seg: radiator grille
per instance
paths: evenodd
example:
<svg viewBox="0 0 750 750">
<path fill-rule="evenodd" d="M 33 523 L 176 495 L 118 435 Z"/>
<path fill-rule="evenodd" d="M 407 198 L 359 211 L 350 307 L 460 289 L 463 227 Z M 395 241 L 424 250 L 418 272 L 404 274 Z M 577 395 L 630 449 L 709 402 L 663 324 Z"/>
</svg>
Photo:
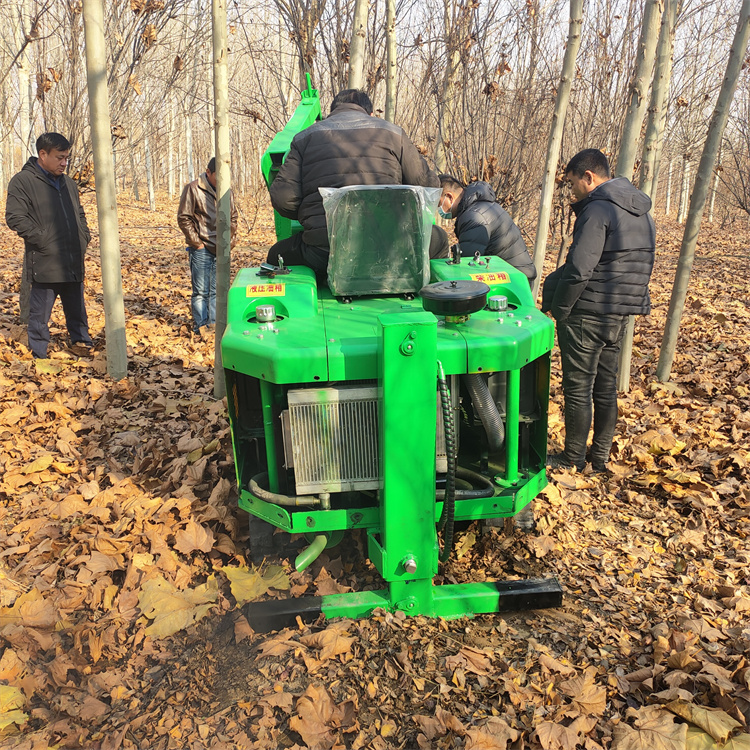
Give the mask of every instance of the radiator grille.
<svg viewBox="0 0 750 750">
<path fill-rule="evenodd" d="M 294 467 L 297 495 L 356 490 L 375 489 L 380 488 L 378 445 L 378 388 L 373 386 L 340 386 L 312 389 L 303 389 L 288 391 L 288 404 L 289 440 L 285 447 L 287 467 Z M 446 468 L 444 437 L 441 414 L 438 409 L 437 470 L 445 472 Z"/>
</svg>

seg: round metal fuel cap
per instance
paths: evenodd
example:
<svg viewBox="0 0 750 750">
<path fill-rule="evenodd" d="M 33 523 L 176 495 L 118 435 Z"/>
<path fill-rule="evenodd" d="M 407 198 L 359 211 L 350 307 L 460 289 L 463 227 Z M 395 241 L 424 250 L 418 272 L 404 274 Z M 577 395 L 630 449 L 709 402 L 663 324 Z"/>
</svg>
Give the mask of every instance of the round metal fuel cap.
<svg viewBox="0 0 750 750">
<path fill-rule="evenodd" d="M 485 308 L 487 295 L 490 291 L 490 287 L 482 282 L 470 280 L 447 280 L 430 284 L 422 288 L 420 292 L 423 302 L 424 309 L 440 316 L 450 316 L 469 315 Z"/>
</svg>

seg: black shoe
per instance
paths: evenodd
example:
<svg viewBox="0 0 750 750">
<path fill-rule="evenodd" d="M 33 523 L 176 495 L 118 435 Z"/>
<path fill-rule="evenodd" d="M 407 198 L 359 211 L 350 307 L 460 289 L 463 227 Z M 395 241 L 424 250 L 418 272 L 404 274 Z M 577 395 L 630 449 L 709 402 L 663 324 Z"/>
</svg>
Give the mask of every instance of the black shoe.
<svg viewBox="0 0 750 750">
<path fill-rule="evenodd" d="M 576 469 L 580 472 L 585 468 L 585 463 L 580 465 L 574 464 L 563 452 L 558 454 L 552 454 L 547 457 L 547 466 L 552 469 L 561 469 L 565 470 Z"/>
<path fill-rule="evenodd" d="M 612 475 L 611 470 L 607 467 L 606 463 L 592 463 L 592 474 L 607 477 Z"/>
</svg>

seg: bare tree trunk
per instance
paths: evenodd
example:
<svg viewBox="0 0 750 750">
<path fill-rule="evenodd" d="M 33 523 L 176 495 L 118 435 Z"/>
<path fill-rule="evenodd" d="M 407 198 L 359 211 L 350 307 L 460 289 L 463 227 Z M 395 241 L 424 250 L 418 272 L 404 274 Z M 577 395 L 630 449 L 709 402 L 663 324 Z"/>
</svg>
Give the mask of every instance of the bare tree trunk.
<svg viewBox="0 0 750 750">
<path fill-rule="evenodd" d="M 444 172 L 448 169 L 449 135 L 449 129 L 448 124 L 452 114 L 452 108 L 455 89 L 455 79 L 460 59 L 459 45 L 462 25 L 460 16 L 461 10 L 456 8 L 454 0 L 444 0 L 444 30 L 446 54 L 446 66 L 438 102 L 438 120 L 437 127 L 438 133 L 435 160 L 437 172 Z M 452 2 L 458 14 L 457 18 L 452 22 L 451 6 Z"/>
<path fill-rule="evenodd" d="M 664 0 L 665 5 L 661 25 L 650 107 L 642 155 L 640 175 L 640 189 L 655 200 L 660 158 L 663 145 L 667 111 L 667 102 L 671 77 L 677 4 L 678 0 Z"/>
<path fill-rule="evenodd" d="M 663 0 L 646 0 L 638 49 L 637 64 L 630 90 L 630 97 L 617 160 L 616 175 L 632 179 L 638 144 L 644 116 L 648 101 L 647 97 L 653 73 L 655 55 L 661 18 Z"/>
<path fill-rule="evenodd" d="M 19 129 L 22 146 L 21 155 L 24 160 L 35 153 L 32 142 L 30 79 L 30 69 L 28 57 L 26 50 L 26 36 L 28 29 L 30 15 L 29 14 L 28 0 L 21 0 L 17 14 L 12 14 L 16 23 L 15 32 L 17 48 L 21 51 L 16 61 L 19 89 Z"/>
<path fill-rule="evenodd" d="M 689 194 L 690 176 L 690 167 L 689 156 L 685 155 L 683 158 L 683 169 L 680 196 L 680 200 L 678 208 L 677 220 L 680 224 L 684 223 L 686 218 Z"/>
<path fill-rule="evenodd" d="M 368 0 L 356 0 L 355 4 L 350 49 L 350 58 L 348 84 L 349 88 L 361 89 L 364 84 L 364 64 L 367 30 L 367 21 L 369 6 Z"/>
<path fill-rule="evenodd" d="M 671 209 L 672 186 L 673 166 L 673 161 L 670 156 L 668 167 L 668 178 L 666 191 L 665 210 L 665 215 L 669 216 Z"/>
<path fill-rule="evenodd" d="M 178 141 L 177 160 L 178 158 L 178 188 L 181 190 L 184 184 L 184 171 L 185 161 L 183 157 L 183 140 L 180 138 Z"/>
<path fill-rule="evenodd" d="M 168 128 L 168 171 L 167 176 L 168 196 L 170 201 L 173 201 L 175 197 L 175 188 L 174 183 L 175 179 L 174 170 L 174 150 L 175 134 L 174 129 L 175 121 L 174 110 L 175 106 L 173 97 L 170 94 Z"/>
<path fill-rule="evenodd" d="M 132 188 L 134 199 L 138 203 L 140 200 L 138 177 L 138 173 L 137 173 L 132 139 L 130 131 L 128 131 L 128 147 L 131 170 Z"/>
<path fill-rule="evenodd" d="M 646 0 L 639 43 L 636 69 L 631 87 L 631 94 L 617 160 L 616 175 L 632 180 L 634 167 L 643 119 L 648 101 L 647 97 L 652 77 L 662 11 L 663 0 Z M 630 316 L 623 339 L 618 366 L 617 387 L 620 392 L 629 390 L 630 375 L 634 329 L 634 317 Z"/>
<path fill-rule="evenodd" d="M 29 16 L 27 0 L 22 0 L 17 14 L 12 15 L 16 22 L 15 33 L 17 48 L 21 51 L 16 62 L 19 90 L 19 130 L 22 144 L 21 153 L 22 161 L 34 154 L 35 150 L 32 145 L 32 138 L 30 114 L 30 80 L 28 55 L 25 49 L 25 40 Z M 27 271 L 27 259 L 24 251 L 22 270 L 19 288 L 19 306 L 20 320 L 23 325 L 27 324 L 29 319 L 29 306 L 31 283 Z M 10 141 L 11 155 L 13 155 L 14 139 L 11 131 Z"/>
<path fill-rule="evenodd" d="M 709 208 L 709 218 L 708 216 L 709 223 L 714 224 L 714 216 L 715 200 L 718 187 L 719 175 L 718 169 L 714 175 L 713 183 L 711 191 L 711 196 Z"/>
<path fill-rule="evenodd" d="M 148 132 L 144 132 L 144 139 L 145 164 L 149 202 L 149 208 L 151 212 L 155 211 L 154 179 L 152 165 L 151 153 Z"/>
<path fill-rule="evenodd" d="M 396 9 L 395 0 L 386 0 L 386 50 L 387 54 L 386 67 L 386 93 L 385 112 L 384 116 L 387 121 L 395 122 L 397 75 L 396 17 Z"/>
<path fill-rule="evenodd" d="M 697 172 L 679 258 L 656 375 L 661 382 L 669 379 L 676 349 L 680 321 L 684 306 L 709 185 L 718 153 L 745 55 L 750 34 L 750 0 L 743 0 L 725 74 L 708 129 L 707 135 Z"/>
<path fill-rule="evenodd" d="M 533 255 L 537 274 L 533 288 L 533 295 L 536 299 L 541 280 L 549 230 L 549 222 L 555 186 L 562 138 L 572 82 L 575 76 L 575 69 L 577 54 L 580 46 L 583 9 L 583 0 L 570 0 L 570 14 L 568 40 L 566 48 L 547 147 L 547 153 Z"/>
<path fill-rule="evenodd" d="M 105 313 L 105 332 L 108 374 L 116 381 L 127 376 L 127 350 L 115 182 L 112 153 L 111 130 L 107 84 L 107 58 L 106 51 L 103 0 L 84 0 L 83 11 L 86 46 L 87 75 L 90 110 L 90 123 L 93 146 L 98 218 L 101 250 L 101 266 Z"/>
<path fill-rule="evenodd" d="M 185 146 L 187 163 L 188 181 L 192 182 L 195 178 L 195 174 L 193 156 L 193 142 L 192 119 L 192 115 L 189 110 L 185 112 Z"/>
<path fill-rule="evenodd" d="M 231 215 L 231 197 L 230 188 L 231 178 L 229 120 L 227 25 L 227 13 L 226 0 L 212 0 L 213 56 L 214 88 L 216 135 L 215 148 L 217 180 L 216 197 L 217 218 L 216 231 L 216 315 L 215 338 L 214 395 L 218 400 L 226 395 L 226 388 L 220 344 L 227 322 L 227 302 L 230 279 Z"/>
</svg>

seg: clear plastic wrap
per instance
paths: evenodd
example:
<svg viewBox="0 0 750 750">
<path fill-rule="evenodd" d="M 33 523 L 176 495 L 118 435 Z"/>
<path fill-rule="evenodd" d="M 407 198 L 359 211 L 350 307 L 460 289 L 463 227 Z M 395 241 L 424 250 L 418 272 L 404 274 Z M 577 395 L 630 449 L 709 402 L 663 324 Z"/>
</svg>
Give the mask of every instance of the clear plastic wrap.
<svg viewBox="0 0 750 750">
<path fill-rule="evenodd" d="M 339 188 L 320 188 L 327 221 L 330 250 L 328 269 L 328 284 L 335 296 L 356 296 L 415 293 L 430 282 L 429 249 L 434 215 L 442 189 L 402 185 L 356 185 Z"/>
</svg>

